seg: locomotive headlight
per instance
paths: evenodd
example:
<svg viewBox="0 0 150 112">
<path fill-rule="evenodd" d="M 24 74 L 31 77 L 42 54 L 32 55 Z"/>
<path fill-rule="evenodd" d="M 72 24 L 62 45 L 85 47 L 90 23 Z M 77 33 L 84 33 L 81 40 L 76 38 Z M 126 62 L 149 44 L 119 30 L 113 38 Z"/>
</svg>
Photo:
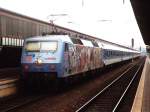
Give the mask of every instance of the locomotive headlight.
<svg viewBox="0 0 150 112">
<path fill-rule="evenodd" d="M 41 59 L 37 59 L 37 63 L 40 64 L 42 63 L 42 60 Z"/>
</svg>

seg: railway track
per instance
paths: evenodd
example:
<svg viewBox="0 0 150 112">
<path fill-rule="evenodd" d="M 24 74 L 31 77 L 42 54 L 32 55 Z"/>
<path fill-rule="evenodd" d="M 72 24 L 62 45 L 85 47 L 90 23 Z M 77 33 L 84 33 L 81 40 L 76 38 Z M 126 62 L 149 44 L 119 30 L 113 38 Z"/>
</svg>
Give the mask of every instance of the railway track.
<svg viewBox="0 0 150 112">
<path fill-rule="evenodd" d="M 15 80 L 11 80 L 9 81 L 7 80 L 5 84 L 1 84 L 0 82 L 0 93 L 2 89 L 2 91 L 5 91 L 5 89 L 10 89 L 14 87 L 15 89 L 15 93 L 14 97 L 13 94 L 11 98 L 11 96 L 5 99 L 5 98 L 1 100 L 0 101 L 0 112 L 7 112 L 14 111 L 18 109 L 27 105 L 33 104 L 34 102 L 42 100 L 44 98 L 48 97 L 50 95 L 48 91 L 47 90 L 45 94 L 45 91 L 40 91 L 36 90 L 38 91 L 34 90 L 36 91 L 30 90 L 32 91 L 28 90 L 26 92 L 26 88 L 24 91 L 22 87 L 20 90 L 20 85 L 17 84 L 21 84 L 20 83 L 19 79 L 13 79 Z M 5 96 L 7 92 L 4 92 L 4 94 Z"/>
<path fill-rule="evenodd" d="M 50 95 L 49 93 L 47 94 L 41 94 L 31 95 L 27 95 L 23 97 L 22 96 L 19 98 L 17 97 L 18 100 L 13 100 L 3 107 L 1 105 L 0 108 L 1 112 L 4 112 L 15 111 L 27 109 L 25 108 L 36 103 L 37 102 L 41 102 L 41 100 L 46 99 L 48 99 L 49 96 L 52 102 L 52 97 L 55 103 L 56 101 L 54 100 L 58 100 L 58 96 L 59 96 L 61 97 L 59 97 L 61 101 L 58 102 L 61 102 L 62 101 L 61 96 L 61 93 L 60 95 L 56 94 L 58 95 L 52 95 L 54 94 Z M 67 98 L 64 99 L 67 99 L 68 98 L 68 94 L 67 96 L 66 94 Z M 64 94 L 68 93 L 67 94 L 69 93 L 67 92 L 65 93 L 64 91 Z M 58 104 L 54 106 L 57 107 L 57 105 L 60 105 Z M 62 108 L 66 108 L 68 107 L 64 107 Z M 127 66 L 126 70 L 128 68 Z M 64 96 L 63 93 L 62 96 Z M 10 103 L 13 102 L 15 103 Z M 55 107 L 50 107 L 53 108 Z M 5 103 L 4 101 L 3 103 Z M 40 107 L 39 105 L 38 107 Z"/>
<path fill-rule="evenodd" d="M 77 108 L 76 112 L 116 112 L 120 106 L 122 101 L 123 100 L 125 99 L 125 95 L 126 95 L 129 89 L 132 85 L 132 84 L 139 73 L 139 72 L 142 68 L 143 67 L 143 63 L 141 64 L 138 63 L 136 66 L 133 66 L 125 71 L 125 72 L 114 80 L 107 86 L 97 94 L 94 96 L 82 106 L 78 109 Z"/>
<path fill-rule="evenodd" d="M 13 105 L 9 104 L 8 105 L 7 109 L 5 106 L 5 108 L 1 108 L 1 110 L 0 108 L 1 112 L 7 112 L 14 111 L 20 108 L 26 106 L 24 105 L 28 105 L 40 100 L 46 97 L 46 95 L 37 95 L 33 96 L 26 96 L 23 98 L 16 101 Z"/>
</svg>

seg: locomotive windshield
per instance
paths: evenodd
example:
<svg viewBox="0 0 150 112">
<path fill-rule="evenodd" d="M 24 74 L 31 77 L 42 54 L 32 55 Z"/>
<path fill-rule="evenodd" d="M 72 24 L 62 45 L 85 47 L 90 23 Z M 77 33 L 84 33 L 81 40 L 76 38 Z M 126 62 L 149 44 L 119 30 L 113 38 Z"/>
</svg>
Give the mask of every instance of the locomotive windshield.
<svg viewBox="0 0 150 112">
<path fill-rule="evenodd" d="M 58 42 L 56 41 L 40 41 L 42 42 L 38 41 L 28 41 L 26 44 L 25 49 L 26 51 L 33 52 L 46 51 L 50 51 L 55 52 L 57 50 L 57 46 Z"/>
</svg>

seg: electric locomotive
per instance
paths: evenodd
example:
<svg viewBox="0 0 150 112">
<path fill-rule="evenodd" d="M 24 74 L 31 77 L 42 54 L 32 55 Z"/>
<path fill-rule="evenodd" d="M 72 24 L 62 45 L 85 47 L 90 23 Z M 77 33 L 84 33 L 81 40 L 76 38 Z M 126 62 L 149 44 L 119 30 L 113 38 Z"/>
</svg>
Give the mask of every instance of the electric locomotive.
<svg viewBox="0 0 150 112">
<path fill-rule="evenodd" d="M 41 74 L 45 74 L 42 76 L 47 76 L 59 78 L 67 77 L 73 75 L 91 70 L 102 67 L 103 65 L 101 48 L 97 47 L 93 47 L 93 45 L 87 40 L 83 40 L 79 42 L 81 44 L 73 44 L 73 40 L 74 42 L 76 41 L 77 43 L 77 40 L 73 39 L 67 35 L 49 35 L 45 36 L 39 36 L 28 38 L 25 40 L 23 50 L 22 52 L 21 65 L 22 63 L 23 77 L 26 78 L 31 76 L 28 74 L 33 74 L 32 77 L 36 73 Z M 34 76 L 37 77 L 37 75 Z"/>
</svg>

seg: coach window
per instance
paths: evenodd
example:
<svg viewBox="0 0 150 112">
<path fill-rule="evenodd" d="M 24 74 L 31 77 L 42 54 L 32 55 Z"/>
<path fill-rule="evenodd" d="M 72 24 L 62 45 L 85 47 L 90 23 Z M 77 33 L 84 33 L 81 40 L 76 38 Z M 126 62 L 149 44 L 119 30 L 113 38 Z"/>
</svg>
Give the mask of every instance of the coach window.
<svg viewBox="0 0 150 112">
<path fill-rule="evenodd" d="M 117 51 L 117 56 L 119 56 L 119 51 Z"/>
<path fill-rule="evenodd" d="M 109 51 L 107 49 L 107 59 L 109 56 Z"/>
<path fill-rule="evenodd" d="M 109 58 L 109 54 L 110 56 L 108 49 L 107 51 L 107 58 Z"/>
<path fill-rule="evenodd" d="M 109 57 L 111 57 L 111 51 L 109 51 Z"/>
<path fill-rule="evenodd" d="M 111 50 L 110 53 L 110 57 L 114 56 L 113 55 Z"/>
</svg>

